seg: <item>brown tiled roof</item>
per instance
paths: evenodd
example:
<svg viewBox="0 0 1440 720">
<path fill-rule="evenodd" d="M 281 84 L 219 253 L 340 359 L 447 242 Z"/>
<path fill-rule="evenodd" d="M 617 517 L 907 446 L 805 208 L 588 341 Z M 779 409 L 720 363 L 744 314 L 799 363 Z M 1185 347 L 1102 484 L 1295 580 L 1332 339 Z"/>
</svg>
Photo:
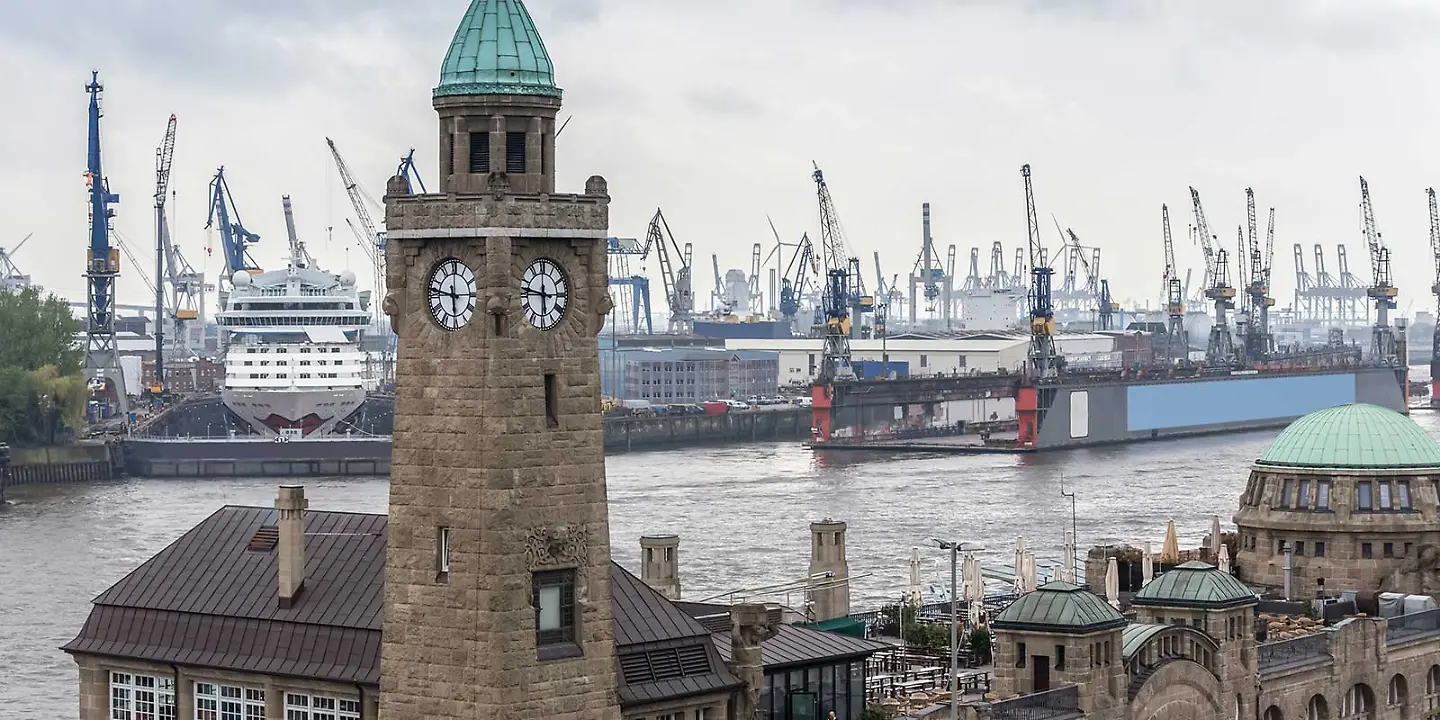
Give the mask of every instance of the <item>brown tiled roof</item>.
<svg viewBox="0 0 1440 720">
<path fill-rule="evenodd" d="M 275 509 L 228 506 L 217 511 L 96 598 L 89 618 L 78 636 L 62 648 L 68 652 L 104 655 L 175 664 L 372 685 L 378 685 L 387 515 L 311 511 L 306 514 L 306 571 L 303 590 L 289 609 L 278 607 L 277 556 L 269 542 L 256 542 L 257 534 L 267 540 L 278 520 Z M 621 672 L 620 694 L 623 705 L 729 690 L 741 684 L 719 659 L 708 630 L 619 565 L 611 564 L 617 656 L 647 670 L 628 683 Z M 684 665 L 669 662 L 684 653 Z"/>
<path fill-rule="evenodd" d="M 885 643 L 836 633 L 799 627 L 794 625 L 782 624 L 776 626 L 777 634 L 762 644 L 763 663 L 767 671 L 777 668 L 800 665 L 821 664 L 846 658 L 866 656 L 891 646 Z M 713 635 L 715 646 L 724 661 L 729 662 L 731 658 L 731 638 L 729 632 L 718 632 Z"/>
</svg>

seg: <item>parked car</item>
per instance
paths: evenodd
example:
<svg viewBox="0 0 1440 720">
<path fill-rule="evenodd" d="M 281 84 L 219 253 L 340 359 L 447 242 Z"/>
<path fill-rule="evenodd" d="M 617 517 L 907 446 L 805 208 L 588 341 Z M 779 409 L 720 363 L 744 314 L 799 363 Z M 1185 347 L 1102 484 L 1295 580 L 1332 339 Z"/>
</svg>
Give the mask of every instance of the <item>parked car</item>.
<svg viewBox="0 0 1440 720">
<path fill-rule="evenodd" d="M 800 397 L 792 398 L 791 402 L 798 407 L 807 408 L 811 407 L 813 403 L 812 398 L 807 396 Z"/>
<path fill-rule="evenodd" d="M 748 403 L 734 399 L 724 401 L 731 410 L 749 410 L 752 406 Z"/>
</svg>

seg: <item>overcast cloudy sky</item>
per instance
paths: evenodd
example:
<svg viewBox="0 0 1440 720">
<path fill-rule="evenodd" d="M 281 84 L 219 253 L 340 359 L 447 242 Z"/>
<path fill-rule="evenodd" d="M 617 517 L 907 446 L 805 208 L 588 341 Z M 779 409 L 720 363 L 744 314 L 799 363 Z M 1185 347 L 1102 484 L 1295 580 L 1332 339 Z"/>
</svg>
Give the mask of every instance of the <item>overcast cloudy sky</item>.
<svg viewBox="0 0 1440 720">
<path fill-rule="evenodd" d="M 658 205 L 680 241 L 696 245 L 698 289 L 709 291 L 709 253 L 719 253 L 722 267 L 745 267 L 752 242 L 771 242 L 767 212 L 787 241 L 818 225 L 810 161 L 824 168 L 851 246 L 865 258 L 880 249 L 887 275 L 909 271 L 920 246 L 920 202 L 932 202 L 936 242 L 960 246 L 962 276 L 968 249 L 1002 239 L 1010 249 L 1025 238 L 1020 165 L 1032 164 L 1043 225 L 1051 213 L 1105 253 L 1106 273 L 1119 296 L 1155 303 L 1161 270 L 1160 204 L 1170 203 L 1182 264 L 1199 264 L 1199 251 L 1185 241 L 1189 184 L 1201 190 L 1214 231 L 1231 244 L 1249 184 L 1263 208 L 1278 207 L 1276 275 L 1283 306 L 1292 286 L 1291 244 L 1348 242 L 1354 271 L 1369 279 L 1357 215 L 1359 173 L 1369 179 L 1381 229 L 1395 253 L 1401 309 L 1430 309 L 1432 276 L 1424 189 L 1440 182 L 1434 67 L 1440 66 L 1440 6 L 1421 0 L 1212 0 L 1204 3 L 1143 0 L 532 0 L 527 4 L 548 46 L 572 121 L 559 142 L 559 187 L 578 191 L 591 173 L 610 180 L 613 233 L 638 237 Z M 176 238 L 197 263 L 205 257 L 205 189 L 216 167 L 224 163 L 245 223 L 265 238 L 257 259 L 273 263 L 284 251 L 280 194 L 292 194 L 302 235 L 331 267 L 362 262 L 344 222 L 350 211 L 323 140 L 331 135 L 370 191 L 379 194 L 402 153 L 413 145 L 426 178 L 435 177 L 436 125 L 429 94 L 465 0 L 404 3 L 373 0 L 74 0 L 64 3 L 3 3 L 0 19 L 0 98 L 0 247 L 36 234 L 15 259 L 43 285 L 80 299 L 85 241 L 85 80 L 98 67 L 105 87 L 105 161 L 112 188 L 123 196 L 116 225 L 145 263 L 151 255 L 154 150 L 173 111 L 180 123 L 174 174 Z M 142 301 L 141 283 L 129 273 L 122 280 L 122 300 Z"/>
</svg>

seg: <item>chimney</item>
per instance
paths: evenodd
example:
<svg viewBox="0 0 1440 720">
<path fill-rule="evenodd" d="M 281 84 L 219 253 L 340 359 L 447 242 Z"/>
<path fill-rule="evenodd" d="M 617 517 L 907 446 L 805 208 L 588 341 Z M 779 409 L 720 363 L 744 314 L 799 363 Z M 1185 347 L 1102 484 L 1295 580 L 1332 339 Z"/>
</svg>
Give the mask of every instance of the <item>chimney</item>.
<svg viewBox="0 0 1440 720">
<path fill-rule="evenodd" d="M 732 621 L 730 670 L 743 682 L 744 687 L 740 695 L 736 717 L 747 719 L 759 717 L 760 700 L 764 687 L 763 642 L 774 636 L 777 630 L 771 623 L 766 606 L 762 604 L 740 603 L 731 606 L 730 613 Z"/>
<path fill-rule="evenodd" d="M 303 487 L 298 485 L 280 486 L 275 505 L 279 515 L 277 548 L 278 554 L 278 603 L 280 608 L 290 608 L 302 590 L 305 573 L 304 545 L 305 541 L 305 518 L 308 506 Z"/>
<path fill-rule="evenodd" d="M 659 592 L 669 600 L 676 601 L 680 599 L 681 589 L 678 571 L 678 550 L 679 538 L 675 535 L 641 536 L 641 579 L 645 584 Z"/>
<path fill-rule="evenodd" d="M 848 565 L 845 549 L 846 522 L 827 519 L 810 524 L 812 541 L 808 583 L 811 605 L 809 614 L 811 621 L 817 622 L 849 616 L 849 590 Z"/>
</svg>

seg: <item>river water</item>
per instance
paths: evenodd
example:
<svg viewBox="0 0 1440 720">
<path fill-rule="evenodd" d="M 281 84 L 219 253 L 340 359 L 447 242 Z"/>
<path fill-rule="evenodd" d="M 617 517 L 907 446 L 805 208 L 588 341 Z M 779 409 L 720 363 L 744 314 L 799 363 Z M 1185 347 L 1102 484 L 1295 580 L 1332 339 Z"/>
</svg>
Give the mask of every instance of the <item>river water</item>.
<svg viewBox="0 0 1440 720">
<path fill-rule="evenodd" d="M 746 588 L 793 581 L 807 574 L 810 522 L 828 517 L 847 521 L 853 610 L 871 609 L 901 593 L 907 584 L 909 549 L 936 537 L 981 543 L 985 563 L 1010 563 L 1016 536 L 1024 536 L 1043 566 L 1058 559 L 1072 507 L 1060 494 L 1061 479 L 1075 492 L 1080 551 L 1100 542 L 1160 543 L 1167 520 L 1175 519 L 1183 547 L 1198 545 L 1217 513 L 1227 527 L 1250 464 L 1277 433 L 1269 431 L 1020 456 L 816 455 L 798 444 L 768 444 L 625 454 L 607 459 L 613 556 L 638 574 L 638 539 L 642 534 L 679 533 L 683 598 L 694 601 Z M 10 506 L 0 512 L 0 718 L 74 718 L 78 715 L 76 666 L 57 648 L 79 632 L 95 596 L 224 504 L 272 506 L 277 480 L 139 480 L 13 489 Z M 388 481 L 377 478 L 306 480 L 312 509 L 385 512 Z M 948 572 L 948 557 L 938 550 L 922 550 L 927 581 Z M 1440 438 L 1440 416 L 1423 411 L 1413 417 Z"/>
</svg>

